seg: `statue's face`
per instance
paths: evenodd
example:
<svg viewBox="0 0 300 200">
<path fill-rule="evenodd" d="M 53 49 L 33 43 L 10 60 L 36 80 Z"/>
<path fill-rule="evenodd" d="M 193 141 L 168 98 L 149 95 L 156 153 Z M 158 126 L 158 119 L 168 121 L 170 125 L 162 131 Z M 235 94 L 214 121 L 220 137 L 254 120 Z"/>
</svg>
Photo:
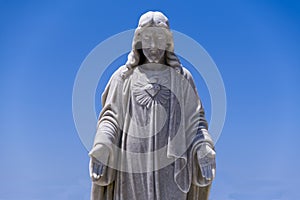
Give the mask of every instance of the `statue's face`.
<svg viewBox="0 0 300 200">
<path fill-rule="evenodd" d="M 162 63 L 164 58 L 165 51 L 167 46 L 167 37 L 163 29 L 162 28 L 152 27 L 148 27 L 141 33 L 142 47 L 143 52 L 146 58 L 149 63 Z"/>
</svg>

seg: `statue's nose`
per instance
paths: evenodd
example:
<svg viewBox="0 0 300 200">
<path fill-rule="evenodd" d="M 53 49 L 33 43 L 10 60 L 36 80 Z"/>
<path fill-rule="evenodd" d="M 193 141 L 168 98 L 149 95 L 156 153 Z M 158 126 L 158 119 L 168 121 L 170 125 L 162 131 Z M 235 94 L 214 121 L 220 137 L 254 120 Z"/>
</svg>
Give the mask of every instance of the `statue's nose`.
<svg viewBox="0 0 300 200">
<path fill-rule="evenodd" d="M 155 48 L 155 42 L 152 40 L 150 44 L 151 49 Z"/>
<path fill-rule="evenodd" d="M 151 49 L 156 50 L 158 46 L 157 42 L 153 37 L 150 42 L 150 47 Z"/>
</svg>

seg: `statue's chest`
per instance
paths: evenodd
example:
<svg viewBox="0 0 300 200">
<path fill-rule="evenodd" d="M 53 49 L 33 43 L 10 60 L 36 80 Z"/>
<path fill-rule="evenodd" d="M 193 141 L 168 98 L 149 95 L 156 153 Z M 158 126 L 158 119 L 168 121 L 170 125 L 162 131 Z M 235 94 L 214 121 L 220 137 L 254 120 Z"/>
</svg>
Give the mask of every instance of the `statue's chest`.
<svg viewBox="0 0 300 200">
<path fill-rule="evenodd" d="M 168 70 L 160 71 L 147 71 L 135 70 L 132 76 L 131 83 L 131 93 L 132 101 L 138 105 L 146 109 L 150 109 L 153 104 L 159 104 L 163 106 L 166 105 L 171 94 L 170 85 L 170 75 Z"/>
</svg>

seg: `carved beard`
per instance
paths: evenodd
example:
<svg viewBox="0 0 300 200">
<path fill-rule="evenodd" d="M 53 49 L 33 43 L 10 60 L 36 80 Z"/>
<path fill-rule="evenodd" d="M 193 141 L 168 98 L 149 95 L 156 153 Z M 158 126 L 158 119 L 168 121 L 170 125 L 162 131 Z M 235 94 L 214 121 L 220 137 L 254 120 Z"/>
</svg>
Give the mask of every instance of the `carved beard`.
<svg viewBox="0 0 300 200">
<path fill-rule="evenodd" d="M 155 50 L 148 48 L 143 48 L 143 54 L 145 55 L 146 59 L 149 63 L 160 63 L 160 62 L 164 56 L 165 52 L 165 50 L 159 49 L 155 49 Z"/>
</svg>

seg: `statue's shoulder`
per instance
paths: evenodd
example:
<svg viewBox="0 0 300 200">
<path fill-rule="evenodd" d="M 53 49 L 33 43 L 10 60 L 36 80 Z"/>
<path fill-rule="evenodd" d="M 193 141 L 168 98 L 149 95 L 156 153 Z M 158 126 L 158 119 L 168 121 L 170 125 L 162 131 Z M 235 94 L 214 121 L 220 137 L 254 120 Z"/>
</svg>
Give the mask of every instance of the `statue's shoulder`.
<svg viewBox="0 0 300 200">
<path fill-rule="evenodd" d="M 193 80 L 193 77 L 191 73 L 188 69 L 183 66 L 182 67 L 182 75 L 188 80 Z"/>
<path fill-rule="evenodd" d="M 111 81 L 125 82 L 124 81 L 124 71 L 128 70 L 127 69 L 126 65 L 123 65 L 121 66 L 113 73 L 111 77 Z"/>
</svg>

